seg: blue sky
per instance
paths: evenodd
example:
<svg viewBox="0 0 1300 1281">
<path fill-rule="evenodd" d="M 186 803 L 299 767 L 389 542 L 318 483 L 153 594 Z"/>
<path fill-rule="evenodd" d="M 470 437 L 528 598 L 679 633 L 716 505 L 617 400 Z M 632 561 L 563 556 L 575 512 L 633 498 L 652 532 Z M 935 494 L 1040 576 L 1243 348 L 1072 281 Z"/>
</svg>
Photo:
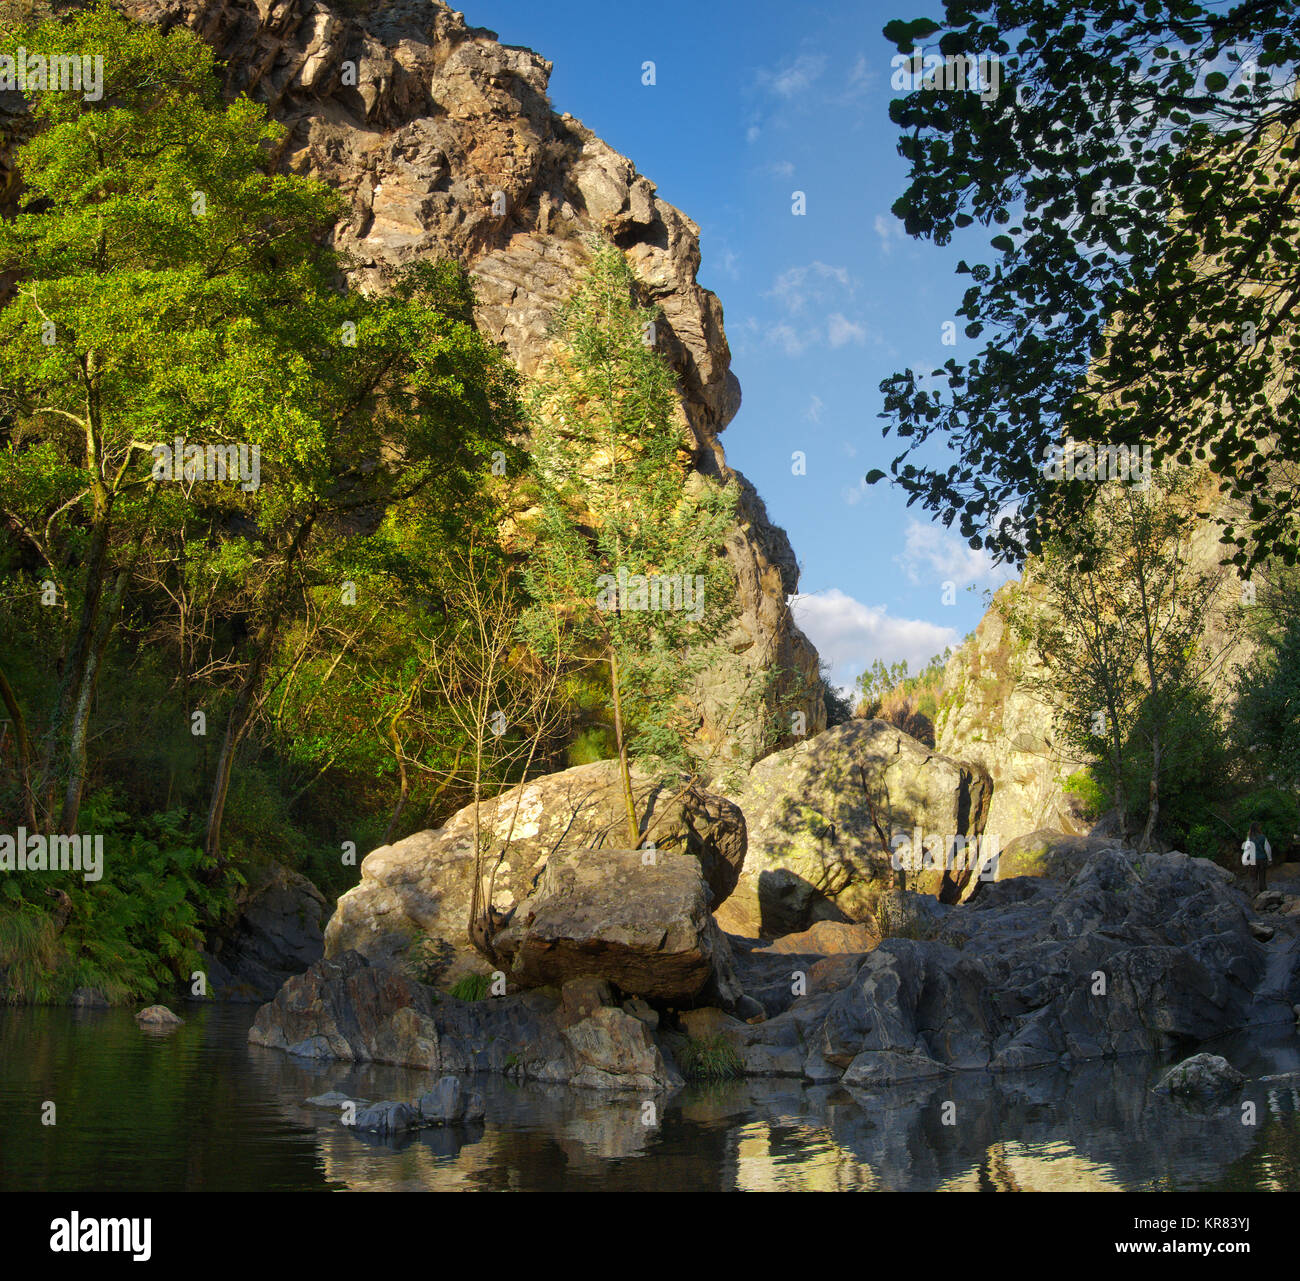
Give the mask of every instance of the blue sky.
<svg viewBox="0 0 1300 1281">
<path fill-rule="evenodd" d="M 942 322 L 952 319 L 968 278 L 953 274 L 959 255 L 987 257 L 988 230 L 945 250 L 907 238 L 889 208 L 903 191 L 907 172 L 888 113 L 893 48 L 880 33 L 887 20 L 941 14 L 941 5 L 865 0 L 791 5 L 764 0 L 707 0 L 684 11 L 595 0 L 466 0 L 466 21 L 496 30 L 503 42 L 534 48 L 554 63 L 550 97 L 616 148 L 702 229 L 701 283 L 719 295 L 745 404 L 722 438 L 730 462 L 754 481 L 774 521 L 786 528 L 802 569 L 797 616 L 843 685 L 877 658 L 917 665 L 971 630 L 983 612 L 987 591 L 1011 575 L 904 501 L 885 481 L 868 489 L 861 479 L 872 467 L 886 468 L 900 446 L 882 434 L 880 379 L 905 367 L 933 367 L 975 354 L 959 323 L 957 348 L 941 345 Z M 642 84 L 644 62 L 655 62 L 655 85 Z M 793 194 L 802 191 L 807 213 L 795 216 Z M 795 475 L 794 452 L 806 457 L 806 474 Z M 944 604 L 944 583 L 954 584 L 953 603 Z"/>
</svg>

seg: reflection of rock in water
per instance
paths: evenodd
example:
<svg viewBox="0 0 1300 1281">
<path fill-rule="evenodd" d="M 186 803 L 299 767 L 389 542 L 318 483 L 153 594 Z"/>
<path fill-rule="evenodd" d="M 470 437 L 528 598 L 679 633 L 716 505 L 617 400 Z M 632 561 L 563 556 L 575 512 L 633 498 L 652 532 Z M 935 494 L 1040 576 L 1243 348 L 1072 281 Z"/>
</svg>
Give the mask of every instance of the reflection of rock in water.
<svg viewBox="0 0 1300 1281">
<path fill-rule="evenodd" d="M 1150 1091 L 1162 1065 L 1138 1058 L 1053 1071 L 998 1076 L 973 1072 L 870 1091 L 778 1081 L 739 1081 L 649 1098 L 533 1083 L 516 1086 L 490 1075 L 473 1079 L 486 1098 L 487 1124 L 425 1131 L 399 1141 L 376 1141 L 343 1129 L 333 1114 L 304 1106 L 307 1098 L 332 1089 L 363 1098 L 415 1098 L 433 1083 L 421 1073 L 392 1067 L 304 1061 L 251 1048 L 254 1077 L 286 1121 L 313 1131 L 319 1161 L 332 1184 L 353 1189 L 488 1189 L 643 1190 L 647 1188 L 781 1190 L 1093 1190 L 1195 1188 L 1232 1182 L 1238 1186 L 1294 1186 L 1300 1163 L 1300 1077 L 1249 1084 L 1218 1106 L 1195 1108 Z M 1256 1103 L 1258 1125 L 1243 1125 L 1240 1103 Z M 1257 1153 L 1263 1135 L 1282 1160 Z"/>
</svg>

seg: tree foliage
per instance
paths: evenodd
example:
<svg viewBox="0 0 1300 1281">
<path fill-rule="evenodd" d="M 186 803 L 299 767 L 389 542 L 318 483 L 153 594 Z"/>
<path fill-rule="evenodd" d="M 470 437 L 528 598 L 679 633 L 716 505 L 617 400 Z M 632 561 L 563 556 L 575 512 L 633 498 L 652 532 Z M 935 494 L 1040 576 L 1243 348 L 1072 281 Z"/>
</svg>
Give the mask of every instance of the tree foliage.
<svg viewBox="0 0 1300 1281">
<path fill-rule="evenodd" d="M 1114 0 L 948 0 L 943 21 L 892 22 L 884 32 L 904 54 L 999 59 L 1000 91 L 987 103 L 975 92 L 949 91 L 938 76 L 890 104 L 911 182 L 893 208 L 910 234 L 943 245 L 976 226 L 994 230 L 991 256 L 977 248 L 957 269 L 973 278 L 959 309 L 967 339 L 983 342 L 976 356 L 949 360 L 930 382 L 911 369 L 883 381 L 884 417 L 906 444 L 890 469 L 904 492 L 978 545 L 1012 558 L 1040 549 L 1043 534 L 1063 529 L 1090 503 L 1096 489 L 1082 480 L 1056 484 L 1042 473 L 1047 449 L 1062 439 L 1133 446 L 1150 443 L 1157 459 L 1204 463 L 1245 510 L 1243 519 L 1221 518 L 1231 560 L 1247 568 L 1274 554 L 1294 561 L 1300 538 L 1291 498 L 1300 469 L 1300 343 L 1294 318 L 1300 283 L 1300 103 L 1294 90 L 1300 43 L 1294 0 L 1161 4 Z M 957 461 L 935 461 L 939 441 L 954 449 Z"/>
</svg>

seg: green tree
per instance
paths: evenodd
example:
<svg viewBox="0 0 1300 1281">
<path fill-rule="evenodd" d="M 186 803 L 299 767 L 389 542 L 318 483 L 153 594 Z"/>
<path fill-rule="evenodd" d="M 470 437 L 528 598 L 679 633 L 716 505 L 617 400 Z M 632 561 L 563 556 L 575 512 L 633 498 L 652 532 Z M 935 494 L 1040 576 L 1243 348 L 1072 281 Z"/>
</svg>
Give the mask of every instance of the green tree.
<svg viewBox="0 0 1300 1281">
<path fill-rule="evenodd" d="M 735 486 L 720 486 L 691 469 L 693 443 L 681 412 L 672 369 L 653 344 L 656 313 L 638 303 L 635 276 L 617 247 L 595 246 L 590 268 L 556 319 L 556 357 L 537 381 L 533 403 L 533 454 L 538 510 L 525 578 L 536 605 L 526 619 L 530 642 L 539 653 L 550 653 L 556 613 L 564 619 L 568 641 L 578 653 L 605 665 L 627 815 L 627 835 L 632 849 L 641 841 L 630 776 L 630 754 L 680 766 L 688 764 L 687 740 L 692 726 L 686 695 L 708 662 L 707 647 L 723 636 L 735 616 L 736 582 L 725 556 L 725 541 L 735 519 Z"/>
<path fill-rule="evenodd" d="M 223 583 L 231 593 L 203 616 L 203 630 L 228 625 L 226 726 L 212 780 L 203 846 L 215 861 L 236 753 L 261 705 L 285 629 L 313 592 L 339 591 L 375 568 L 364 532 L 393 512 L 425 533 L 424 555 L 491 522 L 482 478 L 516 422 L 515 376 L 501 355 L 472 326 L 473 297 L 462 272 L 448 264 L 419 264 L 384 297 L 362 297 L 338 286 L 341 263 L 324 243 L 341 205 L 322 184 L 270 171 L 282 129 L 246 98 L 223 105 L 211 53 L 187 30 L 134 25 L 103 5 L 22 34 L 27 50 L 103 56 L 106 92 L 99 102 L 60 92 L 34 93 L 35 136 L 17 152 L 27 199 L 18 216 L 0 226 L 0 269 L 18 272 L 17 295 L 0 313 L 0 416 L 8 425 L 0 463 L 5 523 L 22 556 L 58 587 L 61 676 L 38 754 L 28 722 L 28 794 L 45 819 L 73 831 L 87 774 L 88 727 L 97 683 L 122 617 L 143 582 L 179 603 Z M 244 447 L 259 461 L 255 483 L 213 483 L 208 471 L 161 473 L 158 449 L 179 438 L 198 449 Z"/>
<path fill-rule="evenodd" d="M 1157 460 L 1202 461 L 1246 510 L 1244 520 L 1221 519 L 1234 562 L 1250 567 L 1273 553 L 1295 560 L 1300 534 L 1291 499 L 1300 465 L 1300 333 L 1293 322 L 1300 281 L 1300 100 L 1294 91 L 1300 39 L 1293 0 L 1138 5 L 1117 0 L 947 0 L 944 20 L 895 21 L 884 29 L 902 57 L 997 59 L 997 94 L 950 91 L 942 71 L 890 104 L 911 182 L 893 208 L 910 234 L 945 245 L 976 225 L 994 229 L 992 262 L 972 230 L 972 252 L 956 268 L 973 279 L 958 310 L 968 338 L 984 344 L 970 360 L 949 359 L 932 384 L 909 370 L 883 381 L 886 420 L 906 443 L 890 470 L 906 493 L 978 545 L 1014 557 L 1039 549 L 1042 533 L 1065 529 L 1095 494 L 1086 482 L 1054 485 L 1041 464 L 1061 438 L 1153 449 Z M 957 451 L 957 461 L 933 461 L 937 438 Z"/>
</svg>

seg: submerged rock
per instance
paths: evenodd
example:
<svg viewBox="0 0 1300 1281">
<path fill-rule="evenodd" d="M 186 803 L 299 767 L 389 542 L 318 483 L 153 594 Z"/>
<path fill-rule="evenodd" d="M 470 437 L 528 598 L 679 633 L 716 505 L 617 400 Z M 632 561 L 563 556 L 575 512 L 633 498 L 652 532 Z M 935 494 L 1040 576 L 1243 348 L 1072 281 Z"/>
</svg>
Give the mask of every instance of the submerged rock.
<svg viewBox="0 0 1300 1281">
<path fill-rule="evenodd" d="M 1236 1090 L 1244 1084 L 1245 1077 L 1220 1056 L 1208 1053 L 1200 1053 L 1172 1067 L 1154 1088 L 1156 1092 L 1203 1099 L 1215 1097 Z"/>
<path fill-rule="evenodd" d="M 136 1020 L 144 1027 L 157 1028 L 168 1028 L 182 1025 L 185 1021 L 163 1005 L 153 1005 L 142 1010 L 135 1015 Z"/>
</svg>

